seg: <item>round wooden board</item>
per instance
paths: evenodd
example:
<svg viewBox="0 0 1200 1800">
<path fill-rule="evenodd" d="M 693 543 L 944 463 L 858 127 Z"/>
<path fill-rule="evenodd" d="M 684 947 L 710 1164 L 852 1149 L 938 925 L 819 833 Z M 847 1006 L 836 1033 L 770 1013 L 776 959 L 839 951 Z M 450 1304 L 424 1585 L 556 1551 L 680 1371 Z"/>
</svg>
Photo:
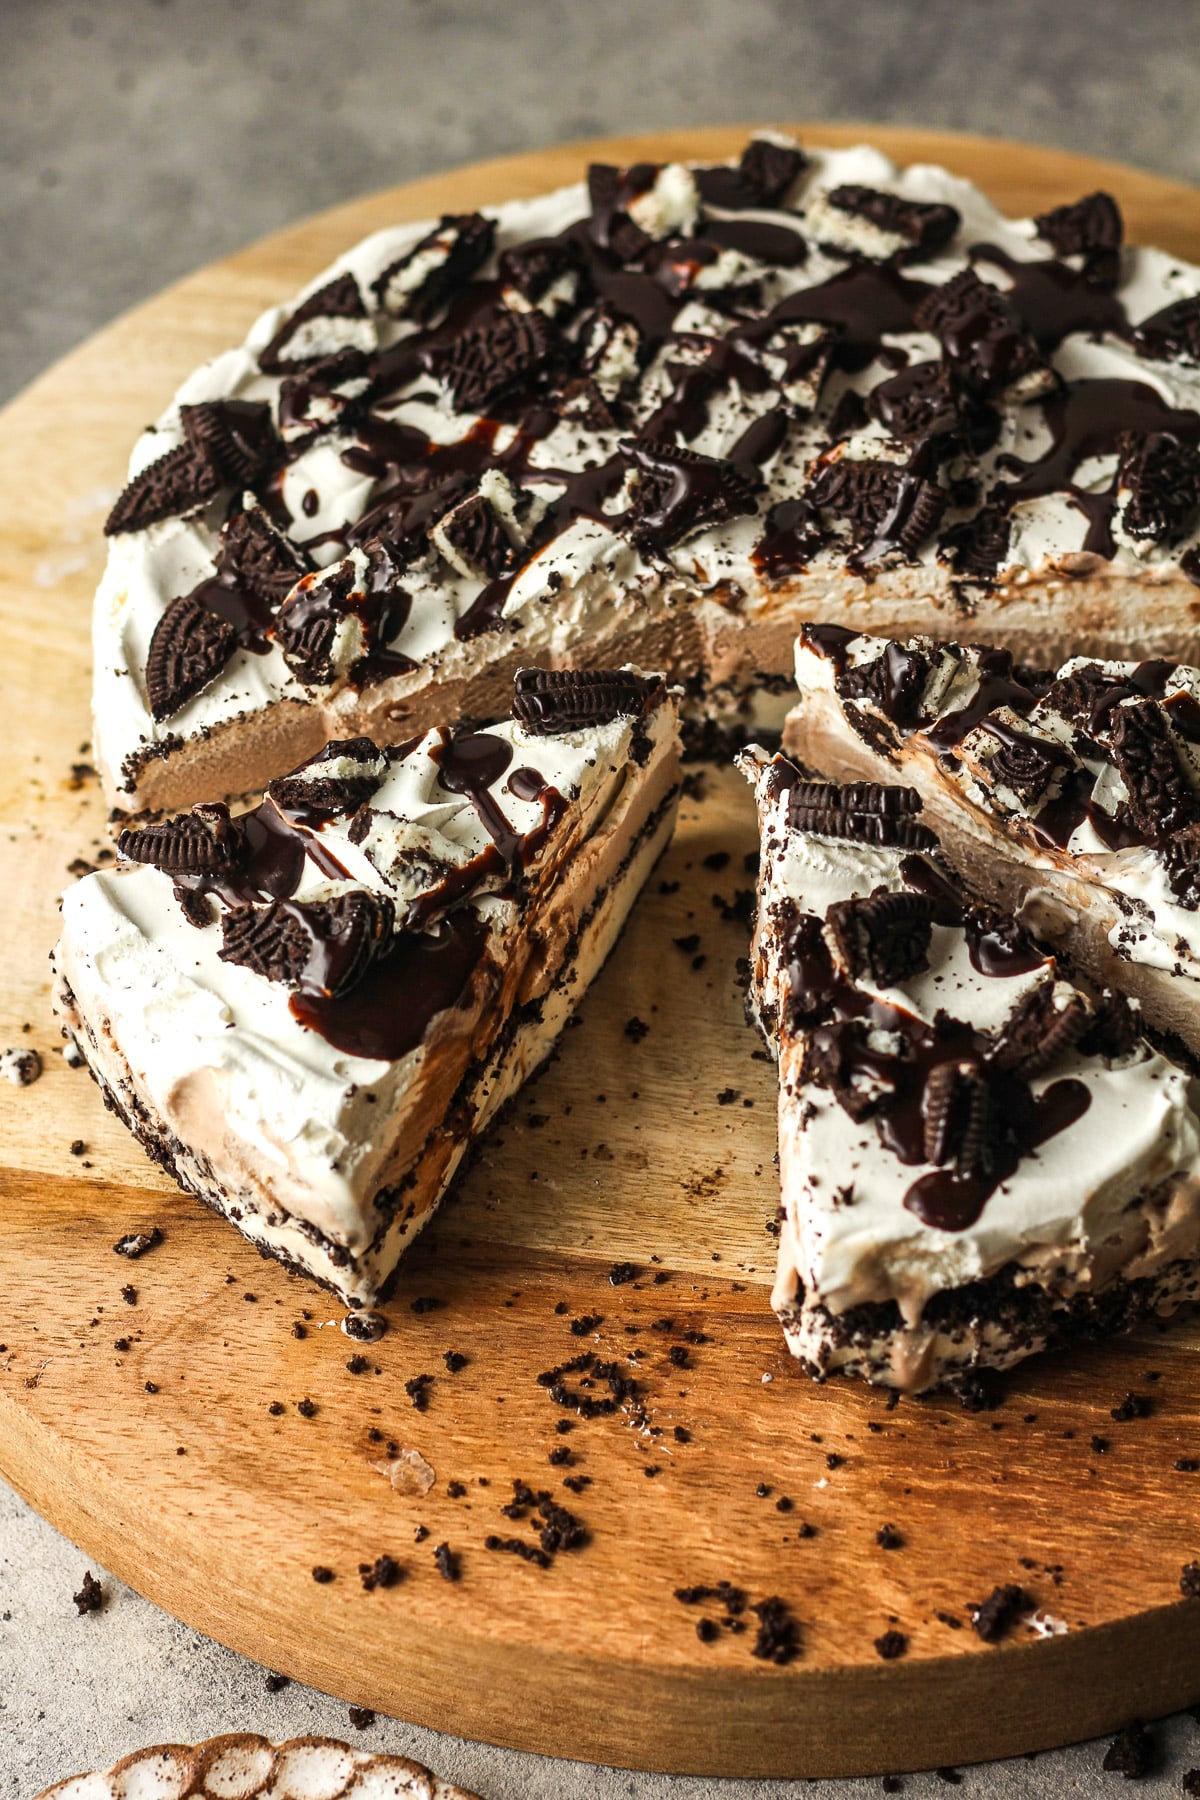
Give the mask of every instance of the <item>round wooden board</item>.
<svg viewBox="0 0 1200 1800">
<path fill-rule="evenodd" d="M 28 1091 L 0 1084 L 0 1468 L 15 1487 L 93 1557 L 189 1624 L 272 1667 L 357 1703 L 479 1739 L 621 1765 L 743 1776 L 864 1773 L 981 1759 L 1060 1743 L 1200 1699 L 1200 1604 L 1180 1601 L 1180 1566 L 1200 1553 L 1200 1478 L 1172 1466 L 1200 1453 L 1200 1332 L 1195 1319 L 1016 1373 L 997 1412 L 902 1402 L 854 1385 L 812 1386 L 791 1365 L 767 1302 L 774 1248 L 773 1075 L 744 1022 L 736 969 L 747 927 L 728 916 L 755 841 L 750 796 L 728 772 L 705 769 L 669 852 L 555 1063 L 525 1094 L 401 1271 L 387 1334 L 356 1377 L 328 1298 L 255 1256 L 233 1232 L 167 1183 L 53 1048 L 46 961 L 68 863 L 104 843 L 104 811 L 87 762 L 90 596 L 102 562 L 100 526 L 134 436 L 188 372 L 360 236 L 386 223 L 535 192 L 575 177 L 584 160 L 730 154 L 747 134 L 733 128 L 561 148 L 459 171 L 340 207 L 191 277 L 112 325 L 40 379 L 0 419 L 0 490 L 5 496 L 0 700 L 7 723 L 0 825 L 5 957 L 0 1042 L 39 1045 L 47 1071 Z M 896 157 L 944 160 L 1013 211 L 1034 210 L 1103 184 L 1121 197 L 1131 236 L 1200 260 L 1200 200 L 1192 190 L 1112 165 L 983 139 L 871 130 Z M 752 1658 L 753 1628 L 703 1644 L 676 1587 L 723 1580 L 786 1601 L 801 1627 L 802 1655 L 784 1668 Z M 636 1361 L 647 1423 L 621 1411 L 570 1430 L 537 1374 L 587 1348 Z M 514 1478 L 551 1489 L 586 1521 L 592 1541 L 545 1570 L 483 1547 L 488 1533 L 529 1536 L 530 1524 L 501 1516 Z M 1005 1582 L 1020 1582 L 1064 1631 L 984 1646 L 966 1625 L 966 1607 Z M 397 1492 L 386 1475 L 387 1441 L 419 1451 L 437 1475 L 424 1498 Z M 408 1570 L 398 1587 L 365 1593 L 357 1567 L 387 1551 Z M 166 1242 L 133 1265 L 112 1255 L 118 1235 L 158 1224 Z M 1122 1424 L 1109 1415 L 1130 1389 L 1153 1399 L 1151 1416 Z M 461 1556 L 461 1581 L 444 1582 L 430 1553 L 445 1541 Z M 906 1634 L 907 1655 L 884 1662 L 873 1645 L 889 1627 Z M 404 1381 L 432 1373 L 427 1411 L 413 1409 Z M 866 133 L 811 125 L 807 140 L 846 143 Z M 638 1278 L 613 1287 L 609 1267 L 628 1258 Z M 903 1534 L 899 1550 L 876 1545 L 883 1523 Z M 452 1349 L 470 1360 L 452 1376 L 442 1359 Z"/>
</svg>

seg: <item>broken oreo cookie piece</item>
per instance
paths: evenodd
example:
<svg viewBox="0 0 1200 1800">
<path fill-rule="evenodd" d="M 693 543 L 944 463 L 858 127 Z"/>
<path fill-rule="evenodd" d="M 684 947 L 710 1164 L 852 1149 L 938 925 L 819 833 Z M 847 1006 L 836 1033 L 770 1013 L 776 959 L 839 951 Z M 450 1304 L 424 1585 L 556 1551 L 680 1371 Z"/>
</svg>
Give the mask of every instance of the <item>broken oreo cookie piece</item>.
<svg viewBox="0 0 1200 1800">
<path fill-rule="evenodd" d="M 831 906 L 826 916 L 826 931 L 838 964 L 852 981 L 866 976 L 880 987 L 891 987 L 928 967 L 931 929 L 937 907 L 929 896 L 909 891 L 891 892 L 881 887 L 865 898 L 840 901 Z"/>
<path fill-rule="evenodd" d="M 278 402 L 280 436 L 294 453 L 301 445 L 306 446 L 323 432 L 344 429 L 365 410 L 373 394 L 374 382 L 368 357 L 361 349 L 351 346 L 322 357 L 281 380 Z"/>
<path fill-rule="evenodd" d="M 1148 699 L 1118 706 L 1113 710 L 1110 735 L 1113 759 L 1129 794 L 1121 812 L 1147 842 L 1156 842 L 1200 820 L 1200 805 L 1175 747 L 1163 707 Z"/>
<path fill-rule="evenodd" d="M 275 611 L 296 583 L 311 567 L 308 557 L 272 523 L 263 507 L 254 504 L 232 514 L 222 529 L 218 559 L 218 574 L 249 594 L 264 607 Z"/>
<path fill-rule="evenodd" d="M 237 647 L 238 635 L 233 624 L 207 606 L 193 593 L 173 600 L 154 628 L 148 649 L 145 683 L 151 713 L 156 722 L 168 719 L 205 688 L 223 671 Z"/>
<path fill-rule="evenodd" d="M 937 848 L 936 834 L 918 822 L 915 815 L 921 811 L 921 800 L 915 789 L 864 782 L 839 785 L 819 781 L 797 780 L 790 787 L 786 821 L 792 829 L 883 847 L 895 847 L 917 851 Z"/>
<path fill-rule="evenodd" d="M 826 1014 L 836 986 L 837 978 L 820 919 L 815 914 L 794 912 L 794 916 L 787 920 L 780 941 L 780 957 L 788 975 L 788 1014 L 793 1025 L 801 1024 L 810 1026 Z"/>
<path fill-rule="evenodd" d="M 530 240 L 511 246 L 502 253 L 499 263 L 499 275 L 509 303 L 514 292 L 530 305 L 552 312 L 572 303 L 577 296 L 582 272 L 582 258 L 577 245 L 569 238 L 555 237 Z"/>
<path fill-rule="evenodd" d="M 592 211 L 586 227 L 594 243 L 609 252 L 621 264 L 638 260 L 655 240 L 668 237 L 689 237 L 695 225 L 700 194 L 693 173 L 682 163 L 638 163 L 625 168 L 602 164 L 589 165 L 587 179 Z"/>
<path fill-rule="evenodd" d="M 221 477 L 209 459 L 190 442 L 183 442 L 151 463 L 128 483 L 109 513 L 104 526 L 106 537 L 141 530 L 170 518 L 185 516 L 208 505 L 222 489 Z"/>
<path fill-rule="evenodd" d="M 625 671 L 524 669 L 516 673 L 513 713 L 525 730 L 535 735 L 549 735 L 609 724 L 621 716 L 641 714 L 648 700 L 662 685 L 657 677 L 644 677 Z"/>
<path fill-rule="evenodd" d="M 984 282 L 970 266 L 941 286 L 934 287 L 916 309 L 912 319 L 917 329 L 930 332 L 941 341 L 943 353 L 958 380 L 972 393 L 1020 403 L 1054 391 L 1059 380 L 1043 357 L 1034 338 L 1004 293 Z"/>
<path fill-rule="evenodd" d="M 375 333 L 354 276 L 347 270 L 314 292 L 293 311 L 257 357 L 263 373 L 286 375 L 349 347 L 370 351 L 375 346 Z"/>
<path fill-rule="evenodd" d="M 121 856 L 132 862 L 151 865 L 172 876 L 224 874 L 237 868 L 244 852 L 245 838 L 240 822 L 231 818 L 228 807 L 221 802 L 194 807 L 189 813 L 137 830 L 122 829 L 118 841 L 118 849 Z"/>
<path fill-rule="evenodd" d="M 1038 235 L 1052 246 L 1059 257 L 1082 256 L 1088 280 L 1096 286 L 1115 287 L 1120 273 L 1120 253 L 1123 237 L 1123 220 L 1118 204 L 1112 196 L 1103 190 L 1098 190 L 1075 202 L 1063 205 L 1036 216 L 1034 220 Z"/>
<path fill-rule="evenodd" d="M 921 1100 L 925 1160 L 937 1166 L 953 1163 L 960 1177 L 989 1176 L 993 1164 L 995 1120 L 992 1095 L 985 1070 L 971 1061 L 948 1061 L 935 1065 L 928 1075 Z"/>
<path fill-rule="evenodd" d="M 226 486 L 248 485 L 275 459 L 280 447 L 271 417 L 270 407 L 264 402 L 224 399 L 180 406 L 180 417 L 188 441 L 199 455 L 208 461 Z"/>
<path fill-rule="evenodd" d="M 919 650 L 893 641 L 875 659 L 847 666 L 837 683 L 839 694 L 846 699 L 867 701 L 900 728 L 915 728 L 919 722 L 921 702 L 933 668 L 933 659 Z"/>
<path fill-rule="evenodd" d="M 501 470 L 488 470 L 482 475 L 476 489 L 450 507 L 429 529 L 430 543 L 457 572 L 469 578 L 486 582 L 496 580 L 513 566 L 517 549 L 523 545 L 525 536 L 519 515 L 528 512 L 529 496 L 517 488 Z"/>
<path fill-rule="evenodd" d="M 311 944 L 310 935 L 290 903 L 273 902 L 263 908 L 248 904 L 232 908 L 222 918 L 222 946 L 218 954 L 222 960 L 239 964 L 265 979 L 293 987 L 298 986 L 308 961 Z"/>
<path fill-rule="evenodd" d="M 302 985 L 336 998 L 348 992 L 360 980 L 375 957 L 390 947 L 394 924 L 394 909 L 389 898 L 358 890 L 321 902 L 274 901 L 265 906 L 244 905 L 233 908 L 223 916 L 220 958 L 248 968 L 252 973 L 293 988 Z"/>
<path fill-rule="evenodd" d="M 757 512 L 756 479 L 744 466 L 723 458 L 711 457 L 663 441 L 623 439 L 618 447 L 638 474 L 630 520 L 631 535 L 641 547 L 662 552 L 696 530 Z"/>
<path fill-rule="evenodd" d="M 1190 910 L 1200 909 L 1200 824 L 1192 824 L 1175 833 L 1160 849 L 1171 891 L 1180 904 Z"/>
<path fill-rule="evenodd" d="M 478 413 L 521 395 L 547 369 L 555 354 L 555 340 L 543 314 L 537 311 L 519 312 L 502 306 L 487 323 L 469 327 L 448 343 L 423 352 L 422 359 L 431 373 L 445 384 L 457 408 Z"/>
<path fill-rule="evenodd" d="M 1186 535 L 1200 507 L 1200 450 L 1169 433 L 1157 432 L 1142 434 L 1124 433 L 1119 442 L 1118 489 L 1128 494 L 1121 518 L 1122 529 L 1132 538 L 1156 540 L 1169 547 Z"/>
<path fill-rule="evenodd" d="M 780 208 L 808 162 L 808 157 L 798 145 L 781 143 L 765 138 L 752 138 L 744 150 L 736 167 L 721 165 L 697 169 L 694 173 L 700 195 L 705 204 L 728 211 Z"/>
<path fill-rule="evenodd" d="M 857 184 L 844 184 L 833 189 L 824 197 L 828 206 L 843 214 L 861 220 L 877 233 L 873 250 L 859 247 L 853 230 L 848 231 L 834 248 L 880 260 L 903 260 L 934 253 L 944 247 L 954 236 L 961 224 L 961 214 L 949 204 L 918 202 L 894 193 Z M 827 220 L 828 212 L 822 209 L 822 221 Z"/>
<path fill-rule="evenodd" d="M 354 813 L 374 796 L 386 771 L 386 761 L 371 739 L 364 737 L 350 740 L 332 740 L 318 755 L 285 777 L 277 778 L 267 785 L 267 793 L 278 809 L 289 817 L 313 824 Z"/>
<path fill-rule="evenodd" d="M 1200 366 L 1200 295 L 1190 295 L 1172 303 L 1141 323 L 1134 329 L 1131 342 L 1137 354 L 1152 360 L 1177 361 L 1194 366 Z"/>
<path fill-rule="evenodd" d="M 981 585 L 991 584 L 1007 565 L 1012 527 L 1011 515 L 1004 506 L 990 502 L 974 514 L 950 526 L 942 533 L 939 545 L 939 557 L 948 564 L 957 578 Z"/>
<path fill-rule="evenodd" d="M 895 552 L 909 558 L 937 528 L 948 500 L 944 490 L 920 472 L 920 465 L 929 460 L 926 445 L 921 445 L 911 463 L 837 455 L 817 464 L 809 479 L 806 497 L 819 511 L 848 524 L 854 555 L 876 561 Z"/>
<path fill-rule="evenodd" d="M 988 1064 L 1028 1080 L 1040 1074 L 1079 1043 L 1093 1023 L 1093 1012 L 1081 994 L 1049 978 L 1029 990 L 1018 1002 L 1000 1031 L 987 1057 Z"/>
<path fill-rule="evenodd" d="M 495 222 L 478 213 L 443 215 L 438 225 L 410 250 L 384 268 L 371 287 L 380 306 L 394 317 L 409 316 L 425 323 L 451 300 L 456 292 L 470 280 L 491 254 L 495 237 Z"/>
</svg>

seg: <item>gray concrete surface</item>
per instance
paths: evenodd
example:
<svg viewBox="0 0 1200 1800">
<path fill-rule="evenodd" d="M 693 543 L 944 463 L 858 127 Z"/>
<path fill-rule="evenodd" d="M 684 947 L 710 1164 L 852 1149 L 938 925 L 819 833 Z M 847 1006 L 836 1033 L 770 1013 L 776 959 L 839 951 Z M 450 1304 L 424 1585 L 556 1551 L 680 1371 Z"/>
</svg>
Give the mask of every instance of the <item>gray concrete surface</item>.
<svg viewBox="0 0 1200 1800">
<path fill-rule="evenodd" d="M 769 1783 L 657 1777 L 546 1759 L 481 1746 L 382 1718 L 361 1733 L 350 1724 L 347 1705 L 293 1683 L 275 1695 L 265 1689 L 265 1671 L 180 1624 L 107 1576 L 0 1484 L 0 1800 L 28 1800 L 52 1779 L 107 1765 L 132 1749 L 163 1741 L 190 1742 L 230 1730 L 256 1731 L 278 1739 L 315 1732 L 414 1757 L 487 1800 L 863 1800 L 881 1793 L 880 1780 Z M 904 1800 L 929 1800 L 955 1792 L 974 1800 L 1102 1800 L 1125 1789 L 1121 1776 L 1102 1771 L 1104 1743 L 963 1771 L 960 1787 L 950 1789 L 935 1773 L 903 1778 Z M 1154 1728 L 1160 1751 L 1160 1772 L 1133 1790 L 1140 1795 L 1179 1794 L 1182 1773 L 1200 1765 L 1200 1722 L 1184 1715 Z M 99 1613 L 79 1617 L 71 1600 L 89 1566 L 101 1578 L 107 1600 Z"/>
<path fill-rule="evenodd" d="M 510 0 L 132 0 L 0 0 L 0 206 L 6 218 L 0 344 L 0 394 L 5 396 L 103 321 L 178 275 L 297 217 L 363 191 L 468 160 L 603 131 L 750 118 L 824 116 L 956 127 L 1042 140 L 1200 179 L 1200 14 L 1195 0 L 734 0 Z"/>
<path fill-rule="evenodd" d="M 360 192 L 453 164 L 562 138 L 663 124 L 817 115 L 967 128 L 1065 145 L 1200 181 L 1200 10 L 1196 0 L 961 0 L 610 0 L 591 5 L 560 0 L 230 0 L 0 0 L 0 201 L 5 305 L 0 311 L 0 398 L 11 395 L 58 354 L 170 279 L 294 218 Z M 269 1696 L 260 1670 L 189 1631 L 110 1580 L 103 1612 L 78 1620 L 71 1602 L 86 1560 L 13 1497 L 0 1488 L 0 1797 L 27 1800 L 44 1783 L 152 1741 L 191 1739 L 238 1727 L 282 1735 L 314 1730 L 355 1737 L 343 1705 L 294 1686 Z M 362 1741 L 413 1754 L 492 1800 L 695 1800 L 701 1795 L 776 1800 L 801 1793 L 836 1800 L 880 1791 L 878 1782 L 741 1785 L 643 1777 L 525 1758 L 380 1720 Z M 1100 1745 L 966 1773 L 961 1791 L 987 1797 L 1113 1794 L 1122 1779 L 1102 1772 Z M 1179 1793 L 1180 1772 L 1200 1763 L 1200 1726 L 1183 1717 L 1160 1729 L 1163 1768 L 1140 1792 Z M 947 1791 L 932 1775 L 905 1781 L 911 1797 Z"/>
</svg>

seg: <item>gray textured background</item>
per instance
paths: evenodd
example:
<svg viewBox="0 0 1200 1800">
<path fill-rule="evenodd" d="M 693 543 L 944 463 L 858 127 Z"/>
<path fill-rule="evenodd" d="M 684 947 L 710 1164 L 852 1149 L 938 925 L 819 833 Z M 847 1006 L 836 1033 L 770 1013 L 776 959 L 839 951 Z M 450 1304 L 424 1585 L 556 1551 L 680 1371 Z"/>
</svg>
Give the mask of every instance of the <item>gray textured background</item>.
<svg viewBox="0 0 1200 1800">
<path fill-rule="evenodd" d="M 0 149 L 4 307 L 0 313 L 0 397 L 6 397 L 98 325 L 175 277 L 297 217 L 362 192 L 467 160 L 595 133 L 740 119 L 826 116 L 964 128 L 1069 146 L 1200 181 L 1200 0 L 844 0 L 824 5 L 773 0 L 511 0 L 197 0 L 0 0 Z M 296 1686 L 268 1696 L 260 1670 L 188 1631 L 111 1581 L 104 1612 L 78 1620 L 70 1600 L 86 1561 L 0 1486 L 0 1796 L 26 1800 L 44 1783 L 149 1743 L 239 1729 L 356 1737 L 343 1706 Z M 699 1795 L 834 1800 L 880 1791 L 878 1782 L 758 1785 L 670 1781 L 516 1757 L 381 1720 L 362 1741 L 415 1755 L 491 1800 L 698 1800 Z M 1100 1771 L 1100 1746 L 966 1773 L 960 1792 L 991 1797 L 1117 1793 L 1121 1779 Z M 1182 1717 L 1160 1730 L 1164 1769 L 1138 1792 L 1179 1793 L 1180 1772 L 1200 1763 L 1200 1725 Z M 933 1776 L 905 1780 L 910 1797 L 951 1792 Z"/>
</svg>

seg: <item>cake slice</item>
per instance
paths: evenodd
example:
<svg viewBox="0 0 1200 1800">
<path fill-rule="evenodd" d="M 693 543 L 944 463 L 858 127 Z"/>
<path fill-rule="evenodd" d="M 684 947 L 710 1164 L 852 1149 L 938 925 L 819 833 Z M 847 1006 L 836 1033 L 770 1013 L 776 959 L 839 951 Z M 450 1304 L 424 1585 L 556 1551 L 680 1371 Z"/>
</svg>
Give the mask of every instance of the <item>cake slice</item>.
<svg viewBox="0 0 1200 1800">
<path fill-rule="evenodd" d="M 626 671 L 519 675 L 511 718 L 482 730 L 438 728 L 385 752 L 368 739 L 338 741 L 270 787 L 261 805 L 236 817 L 218 803 L 120 837 L 121 865 L 83 878 L 64 895 L 56 1006 L 110 1103 L 156 1160 L 182 1184 L 231 1219 L 259 1249 L 320 1280 L 350 1306 L 370 1304 L 439 1201 L 464 1154 L 491 1118 L 543 1059 L 614 944 L 636 895 L 671 834 L 679 785 L 676 704 L 660 678 Z"/>
<path fill-rule="evenodd" d="M 1118 986 L 1141 1002 L 1148 1026 L 1200 1057 L 1200 671 L 1168 659 L 1150 662 L 1071 660 L 1054 673 L 1016 667 L 1006 650 L 922 639 L 883 640 L 823 626 L 804 629 L 795 650 L 799 701 L 787 724 L 787 742 L 801 760 L 834 776 L 901 779 L 917 789 L 948 853 L 978 890 L 1015 910 L 1093 981 Z"/>
<path fill-rule="evenodd" d="M 759 906 L 751 963 L 750 1009 L 779 1063 L 780 1249 L 773 1301 L 792 1351 L 816 1378 L 840 1372 L 914 1392 L 954 1383 L 976 1368 L 1002 1368 L 1045 1348 L 1120 1329 L 1200 1295 L 1200 1129 L 1193 1078 L 1144 1041 L 1135 1008 L 1114 992 L 1084 992 L 1011 914 L 976 904 L 944 859 L 914 789 L 863 782 L 841 787 L 807 779 L 792 761 L 751 748 L 739 760 L 755 788 L 761 827 Z"/>
<path fill-rule="evenodd" d="M 694 723 L 777 728 L 790 690 L 792 642 L 801 622 L 820 618 L 893 636 L 953 632 L 960 617 L 1046 665 L 1075 647 L 1093 654 L 1200 654 L 1200 270 L 1156 250 L 1126 246 L 1117 203 L 1100 193 L 1023 220 L 1004 218 L 976 188 L 931 164 L 900 168 L 869 146 L 827 151 L 763 133 L 730 165 L 592 165 L 584 182 L 529 200 L 375 233 L 258 321 L 245 342 L 196 372 L 132 450 L 127 483 L 108 519 L 109 557 L 94 609 L 94 745 L 109 804 L 130 816 L 255 791 L 333 738 L 398 742 L 448 719 L 496 717 L 517 667 L 641 663 L 684 681 Z"/>
</svg>

